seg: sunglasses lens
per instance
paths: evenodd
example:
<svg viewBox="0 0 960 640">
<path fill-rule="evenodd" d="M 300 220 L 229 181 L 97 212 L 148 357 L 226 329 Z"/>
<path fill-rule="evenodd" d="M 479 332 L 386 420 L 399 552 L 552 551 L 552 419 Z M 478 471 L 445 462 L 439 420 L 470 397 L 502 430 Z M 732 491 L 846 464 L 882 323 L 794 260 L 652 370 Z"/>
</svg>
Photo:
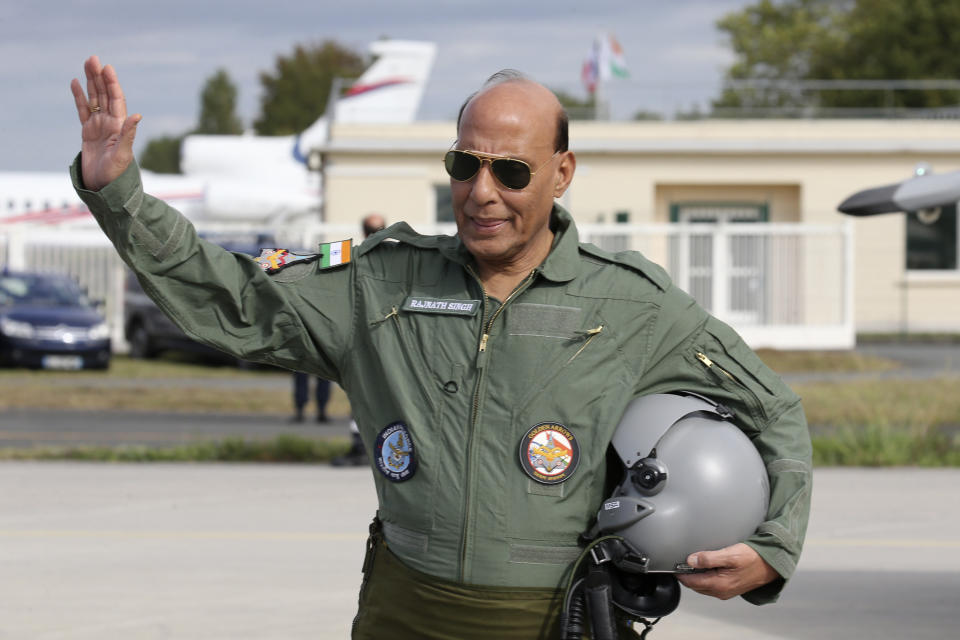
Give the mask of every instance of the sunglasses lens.
<svg viewBox="0 0 960 640">
<path fill-rule="evenodd" d="M 497 179 L 507 188 L 517 190 L 525 188 L 529 184 L 531 177 L 530 167 L 525 163 L 521 161 L 510 159 L 497 159 L 492 162 L 492 170 Z"/>
<path fill-rule="evenodd" d="M 459 181 L 465 181 L 469 180 L 479 171 L 481 164 L 481 159 L 461 151 L 451 150 L 446 153 L 444 160 L 446 170 L 453 179 Z"/>
</svg>

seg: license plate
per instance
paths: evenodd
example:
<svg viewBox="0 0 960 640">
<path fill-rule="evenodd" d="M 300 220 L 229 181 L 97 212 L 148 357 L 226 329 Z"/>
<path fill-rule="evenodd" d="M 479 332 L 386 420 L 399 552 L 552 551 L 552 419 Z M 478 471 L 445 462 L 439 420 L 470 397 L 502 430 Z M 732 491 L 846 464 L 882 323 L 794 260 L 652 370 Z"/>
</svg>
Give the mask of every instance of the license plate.
<svg viewBox="0 0 960 640">
<path fill-rule="evenodd" d="M 81 369 L 83 365 L 83 358 L 78 356 L 48 355 L 42 358 L 42 367 L 46 369 L 63 369 L 70 370 Z"/>
</svg>

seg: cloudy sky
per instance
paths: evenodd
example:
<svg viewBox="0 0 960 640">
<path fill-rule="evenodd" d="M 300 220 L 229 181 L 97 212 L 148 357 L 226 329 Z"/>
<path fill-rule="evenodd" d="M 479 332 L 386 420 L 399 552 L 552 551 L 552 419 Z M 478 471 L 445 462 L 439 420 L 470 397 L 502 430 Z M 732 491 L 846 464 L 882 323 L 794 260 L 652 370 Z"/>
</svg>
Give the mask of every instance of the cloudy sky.
<svg viewBox="0 0 960 640">
<path fill-rule="evenodd" d="M 79 148 L 79 128 L 69 87 L 71 77 L 82 77 L 82 61 L 93 52 L 117 68 L 131 111 L 142 112 L 137 149 L 150 137 L 186 132 L 196 122 L 200 91 L 207 76 L 224 67 L 239 87 L 238 113 L 248 127 L 259 111 L 259 72 L 272 69 L 276 55 L 289 53 L 295 44 L 333 39 L 362 53 L 378 37 L 436 41 L 439 54 L 419 112 L 419 120 L 453 119 L 461 101 L 493 71 L 508 67 L 521 69 L 550 87 L 585 96 L 579 80 L 580 67 L 596 33 L 612 31 L 624 49 L 631 79 L 614 83 L 608 91 L 614 118 L 626 118 L 639 109 L 671 112 L 704 103 L 717 94 L 721 75 L 732 58 L 714 24 L 721 15 L 751 3 L 747 0 L 674 0 L 670 2 L 642 0 L 522 0 L 318 0 L 294 2 L 253 0 L 52 0 L 37 3 L 6 0 L 0 6 L 0 76 L 0 170 L 64 170 Z"/>
</svg>

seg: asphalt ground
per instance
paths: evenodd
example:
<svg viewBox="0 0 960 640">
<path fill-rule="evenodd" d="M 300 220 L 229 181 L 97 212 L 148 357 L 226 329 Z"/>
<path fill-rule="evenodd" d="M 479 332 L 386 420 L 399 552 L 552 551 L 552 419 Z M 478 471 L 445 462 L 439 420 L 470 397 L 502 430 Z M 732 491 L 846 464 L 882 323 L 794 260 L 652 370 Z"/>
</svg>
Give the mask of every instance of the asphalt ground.
<svg viewBox="0 0 960 640">
<path fill-rule="evenodd" d="M 347 638 L 355 608 L 364 533 L 377 504 L 368 470 L 286 465 L 138 465 L 0 462 L 0 640 L 116 638 Z M 657 625 L 650 639 L 708 638 L 745 640 L 870 637 L 926 639 L 958 637 L 960 618 L 960 517 L 953 505 L 960 482 L 960 470 L 865 469 L 818 469 L 807 547 L 797 574 L 776 606 L 754 607 L 737 598 L 724 603 L 685 590 L 680 609 Z M 289 424 L 286 416 L 15 410 L 0 414 L 0 447 L 95 445 L 171 446 L 191 441 L 239 437 L 268 440 L 284 432 L 311 438 L 346 437 L 347 422 Z M 960 373 L 960 345 L 867 345 L 859 350 L 901 361 L 902 368 L 888 374 L 857 374 L 853 377 L 885 376 L 922 378 Z M 233 385 L 225 381 L 196 379 L 178 384 Z M 843 381 L 851 374 L 818 374 L 816 378 Z M 786 377 L 788 382 L 810 378 L 799 374 Z"/>
<path fill-rule="evenodd" d="M 347 639 L 356 604 L 365 531 L 376 504 L 369 470 L 294 465 L 13 463 L 0 463 L 0 640 Z M 919 640 L 956 638 L 960 620 L 960 512 L 953 507 L 960 484 L 960 470 L 884 469 L 818 469 L 806 548 L 797 572 L 777 604 L 757 608 L 738 599 L 723 602 L 684 590 L 679 609 L 656 626 L 649 639 L 778 640 L 889 638 Z"/>
<path fill-rule="evenodd" d="M 349 438 L 349 418 L 333 417 L 326 423 L 316 423 L 310 415 L 301 423 L 291 423 L 289 415 L 263 415 L 130 411 L 112 411 L 108 412 L 36 409 L 10 409 L 0 414 L 0 448 L 61 448 L 79 446 L 121 447 L 125 446 L 174 447 L 194 442 L 242 438 L 248 440 L 271 440 L 281 435 L 293 435 L 308 439 Z"/>
</svg>

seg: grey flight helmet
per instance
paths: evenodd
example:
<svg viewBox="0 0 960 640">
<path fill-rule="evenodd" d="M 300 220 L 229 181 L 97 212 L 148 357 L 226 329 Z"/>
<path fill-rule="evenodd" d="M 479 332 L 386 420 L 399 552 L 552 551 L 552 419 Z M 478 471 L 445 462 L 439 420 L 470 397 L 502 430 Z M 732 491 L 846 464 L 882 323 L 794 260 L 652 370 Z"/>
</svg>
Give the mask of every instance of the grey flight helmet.
<svg viewBox="0 0 960 640">
<path fill-rule="evenodd" d="M 764 463 L 750 440 L 732 422 L 732 411 L 695 393 L 643 395 L 630 403 L 622 417 L 611 443 L 623 466 L 623 479 L 599 510 L 597 524 L 601 533 L 621 536 L 631 550 L 629 561 L 619 564 L 621 569 L 636 573 L 681 573 L 693 571 L 685 561 L 692 552 L 719 549 L 739 542 L 750 536 L 765 519 L 769 498 L 769 481 Z"/>
</svg>

